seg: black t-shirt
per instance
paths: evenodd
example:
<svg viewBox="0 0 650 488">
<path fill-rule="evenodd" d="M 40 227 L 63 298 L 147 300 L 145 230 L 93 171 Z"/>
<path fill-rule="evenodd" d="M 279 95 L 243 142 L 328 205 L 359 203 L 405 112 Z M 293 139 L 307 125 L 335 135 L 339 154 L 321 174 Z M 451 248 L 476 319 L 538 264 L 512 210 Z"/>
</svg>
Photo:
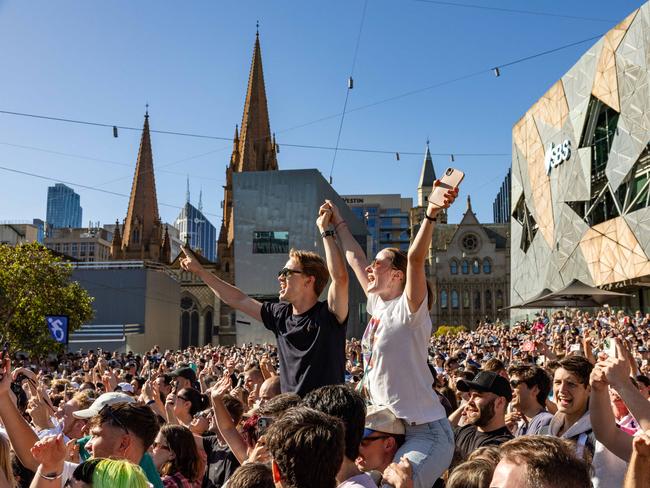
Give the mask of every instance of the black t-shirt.
<svg viewBox="0 0 650 488">
<path fill-rule="evenodd" d="M 475 425 L 464 425 L 466 426 L 454 428 L 455 438 L 455 452 L 452 467 L 466 460 L 472 452 L 482 446 L 499 445 L 509 440 L 515 438 L 505 426 L 496 430 L 488 432 L 480 432 Z"/>
<path fill-rule="evenodd" d="M 327 301 L 315 303 L 311 309 L 300 315 L 293 315 L 292 305 L 288 303 L 263 303 L 261 311 L 262 320 L 266 328 L 273 332 L 277 339 L 280 364 L 281 392 L 294 392 L 301 396 L 321 386 L 344 383 L 345 370 L 345 345 L 347 316 L 343 324 L 338 323 L 336 316 L 329 310 Z"/>
<path fill-rule="evenodd" d="M 203 446 L 207 456 L 207 468 L 202 483 L 202 488 L 221 488 L 229 478 L 240 465 L 235 456 L 229 448 L 220 445 L 217 436 L 207 436 L 203 438 Z"/>
</svg>

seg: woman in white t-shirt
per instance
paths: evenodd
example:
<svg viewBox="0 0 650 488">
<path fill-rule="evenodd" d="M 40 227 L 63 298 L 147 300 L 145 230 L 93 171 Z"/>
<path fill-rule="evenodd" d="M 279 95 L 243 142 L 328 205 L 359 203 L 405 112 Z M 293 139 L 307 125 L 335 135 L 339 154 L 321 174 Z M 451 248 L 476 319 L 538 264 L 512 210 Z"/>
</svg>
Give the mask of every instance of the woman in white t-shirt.
<svg viewBox="0 0 650 488">
<path fill-rule="evenodd" d="M 368 399 L 372 404 L 387 407 L 405 424 L 406 440 L 394 457 L 396 464 L 404 455 L 410 462 L 413 469 L 414 487 L 419 488 L 430 488 L 450 465 L 454 450 L 453 432 L 443 407 L 432 389 L 433 378 L 428 366 L 428 347 L 432 326 L 429 310 L 434 300 L 425 275 L 425 260 L 431 243 L 434 220 L 437 213 L 454 201 L 458 193 L 456 189 L 446 192 L 444 208 L 429 204 L 417 235 L 407 253 L 395 248 L 388 248 L 379 252 L 369 265 L 363 251 L 348 229 L 337 208 L 330 202 L 333 212 L 332 222 L 343 246 L 347 260 L 368 297 L 367 310 L 371 318 L 363 337 L 362 346 L 365 372 L 363 386 Z"/>
</svg>

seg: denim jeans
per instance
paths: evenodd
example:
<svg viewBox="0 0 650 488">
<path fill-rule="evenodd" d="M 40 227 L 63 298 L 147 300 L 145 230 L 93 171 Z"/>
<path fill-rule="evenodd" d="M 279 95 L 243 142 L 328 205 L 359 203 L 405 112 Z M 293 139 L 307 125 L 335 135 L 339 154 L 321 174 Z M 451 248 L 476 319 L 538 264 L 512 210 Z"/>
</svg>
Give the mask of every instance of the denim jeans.
<svg viewBox="0 0 650 488">
<path fill-rule="evenodd" d="M 405 455 L 410 461 L 413 471 L 414 488 L 432 488 L 437 479 L 444 473 L 451 463 L 454 451 L 454 435 L 447 417 L 427 424 L 413 425 L 405 425 L 406 440 L 396 453 L 393 461 L 397 463 Z"/>
</svg>

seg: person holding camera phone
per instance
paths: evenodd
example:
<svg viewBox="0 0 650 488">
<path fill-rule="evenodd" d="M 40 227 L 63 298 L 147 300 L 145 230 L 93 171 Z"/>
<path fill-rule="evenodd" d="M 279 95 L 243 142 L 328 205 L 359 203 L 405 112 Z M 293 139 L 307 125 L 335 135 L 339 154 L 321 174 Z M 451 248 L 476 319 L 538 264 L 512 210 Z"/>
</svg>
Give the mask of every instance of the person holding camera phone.
<svg viewBox="0 0 650 488">
<path fill-rule="evenodd" d="M 412 466 L 413 483 L 416 488 L 430 488 L 450 465 L 454 450 L 454 435 L 444 408 L 436 395 L 431 394 L 432 376 L 427 364 L 429 342 L 432 326 L 429 310 L 433 303 L 433 295 L 425 276 L 425 261 L 431 242 L 435 218 L 440 210 L 450 207 L 459 193 L 457 185 L 462 177 L 462 172 L 451 187 L 437 180 L 430 197 L 425 217 L 407 254 L 396 248 L 382 249 L 369 264 L 363 251 L 352 235 L 336 207 L 332 205 L 332 221 L 340 237 L 347 260 L 368 298 L 367 311 L 372 316 L 361 341 L 364 363 L 364 378 L 360 384 L 371 404 L 389 408 L 393 414 L 405 424 L 406 441 L 396 452 L 394 462 L 399 463 L 404 455 Z M 446 173 L 449 178 L 457 171 L 450 168 Z"/>
<path fill-rule="evenodd" d="M 316 224 L 322 236 L 326 257 L 325 261 L 313 251 L 291 250 L 285 266 L 278 274 L 280 303 L 261 303 L 205 269 L 188 248 L 182 248 L 185 257 L 180 263 L 182 268 L 195 274 L 204 281 L 223 302 L 260 322 L 276 336 L 280 361 L 281 388 L 283 392 L 294 392 L 302 396 L 320 386 L 343 383 L 345 370 L 345 341 L 348 316 L 348 275 L 340 249 L 336 242 L 335 232 L 330 229 L 332 213 L 330 202 L 326 201 L 320 208 Z M 326 301 L 317 300 L 331 277 L 332 281 Z"/>
</svg>

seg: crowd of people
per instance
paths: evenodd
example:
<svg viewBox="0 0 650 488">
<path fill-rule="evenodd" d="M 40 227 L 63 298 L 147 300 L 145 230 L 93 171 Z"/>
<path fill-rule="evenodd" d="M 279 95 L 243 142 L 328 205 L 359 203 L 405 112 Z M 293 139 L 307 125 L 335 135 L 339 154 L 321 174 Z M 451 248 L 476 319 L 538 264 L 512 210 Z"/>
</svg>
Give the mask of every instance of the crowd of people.
<svg viewBox="0 0 650 488">
<path fill-rule="evenodd" d="M 261 303 L 205 270 L 187 249 L 181 267 L 200 276 L 222 301 L 254 318 L 275 334 L 276 344 L 192 347 L 178 352 L 155 347 L 141 354 L 94 350 L 41 358 L 5 354 L 0 365 L 0 487 L 72 487 L 241 488 L 364 488 L 391 486 L 397 488 L 649 487 L 650 481 L 650 384 L 648 366 L 650 339 L 650 314 L 632 316 L 606 307 L 591 314 L 576 309 L 538 315 L 515 324 L 484 323 L 470 331 L 434 335 L 429 311 L 434 299 L 423 269 L 437 211 L 453 203 L 458 189 L 446 188 L 431 204 L 408 253 L 392 248 L 382 250 L 369 262 L 332 201 L 323 203 L 317 219 L 326 258 L 312 252 L 292 250 L 278 277 L 280 303 Z M 367 294 L 370 321 L 362 338 L 346 340 L 349 280 L 346 262 Z M 326 301 L 318 300 L 331 278 Z"/>
</svg>

